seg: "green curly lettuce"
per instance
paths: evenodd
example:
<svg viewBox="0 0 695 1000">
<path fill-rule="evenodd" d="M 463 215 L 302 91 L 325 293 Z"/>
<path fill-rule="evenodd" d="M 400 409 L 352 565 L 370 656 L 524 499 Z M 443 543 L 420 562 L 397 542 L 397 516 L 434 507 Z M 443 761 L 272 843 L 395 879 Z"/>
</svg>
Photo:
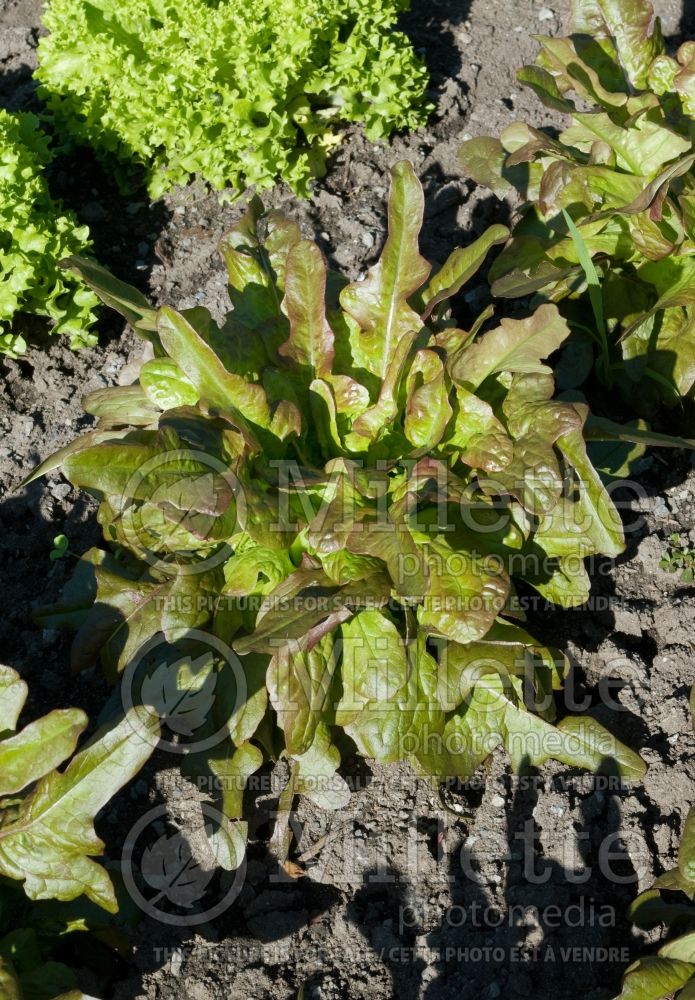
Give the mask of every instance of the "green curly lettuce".
<svg viewBox="0 0 695 1000">
<path fill-rule="evenodd" d="M 28 313 L 53 320 L 52 333 L 69 335 L 72 348 L 94 344 L 97 338 L 89 332 L 95 318 L 94 308 L 99 300 L 75 274 L 60 270 L 57 263 L 65 257 L 87 251 L 90 245 L 88 227 L 78 225 L 76 218 L 52 199 L 44 175 L 44 169 L 52 158 L 48 137 L 38 128 L 38 119 L 30 114 L 12 114 L 0 109 L 0 352 L 15 358 L 26 351 L 26 339 L 12 327 L 17 313 Z"/>
<path fill-rule="evenodd" d="M 393 130 L 421 127 L 431 109 L 424 101 L 428 75 L 404 35 L 391 29 L 399 13 L 407 8 L 409 0 L 337 0 L 329 6 L 319 0 L 192 0 L 175 6 L 162 0 L 50 0 L 43 21 L 49 33 L 39 42 L 39 76 L 42 94 L 60 127 L 80 142 L 92 145 L 100 156 L 113 154 L 131 168 L 121 173 L 122 184 L 134 168 L 142 175 L 153 198 L 196 175 L 216 189 L 268 188 L 280 177 L 298 193 L 306 195 L 311 178 L 322 174 L 327 152 L 340 141 L 339 124 L 362 121 L 371 140 L 387 137 Z"/>
</svg>

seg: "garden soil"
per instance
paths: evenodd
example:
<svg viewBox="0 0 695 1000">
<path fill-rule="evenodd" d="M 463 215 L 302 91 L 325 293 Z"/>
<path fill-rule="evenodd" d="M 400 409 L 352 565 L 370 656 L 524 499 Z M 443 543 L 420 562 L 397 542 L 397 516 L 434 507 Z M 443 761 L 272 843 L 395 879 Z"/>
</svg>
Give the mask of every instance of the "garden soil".
<svg viewBox="0 0 695 1000">
<path fill-rule="evenodd" d="M 695 804 L 695 745 L 687 699 L 695 678 L 695 589 L 658 566 L 669 536 L 676 531 L 695 544 L 695 477 L 688 454 L 666 450 L 641 459 L 638 491 L 622 495 L 630 545 L 623 558 L 597 564 L 591 603 L 574 611 L 531 606 L 529 616 L 536 635 L 562 648 L 570 657 L 574 694 L 627 744 L 641 751 L 650 768 L 643 781 L 622 789 L 552 763 L 525 782 L 513 778 L 506 755 L 497 752 L 468 787 L 436 788 L 404 766 L 384 767 L 348 758 L 343 771 L 353 789 L 349 805 L 336 813 L 322 812 L 303 799 L 298 809 L 293 857 L 304 876 L 280 880 L 265 847 L 277 782 L 257 791 L 245 886 L 227 913 L 194 930 L 146 919 L 129 934 L 132 950 L 107 993 L 99 993 L 89 970 L 81 970 L 84 989 L 106 1000 L 242 1000 L 428 998 L 524 998 L 608 1000 L 618 992 L 621 973 L 645 945 L 653 947 L 659 932 L 635 932 L 625 913 L 631 899 L 664 869 L 673 866 L 686 812 Z M 383 241 L 389 165 L 411 158 L 428 194 L 422 252 L 436 263 L 511 211 L 463 178 L 455 154 L 462 138 L 499 131 L 518 117 L 538 126 L 561 124 L 515 81 L 515 69 L 535 56 L 534 33 L 559 33 L 567 16 L 567 0 L 415 0 L 403 26 L 430 68 L 436 110 L 424 132 L 375 146 L 352 128 L 306 203 L 280 187 L 266 201 L 298 218 L 306 236 L 316 236 L 332 264 L 355 278 L 373 262 Z M 100 348 L 73 353 L 38 330 L 24 359 L 0 361 L 0 574 L 2 607 L 0 657 L 29 681 L 28 718 L 54 707 L 77 705 L 96 717 L 109 693 L 97 670 L 70 675 L 67 637 L 32 624 L 32 607 L 56 599 L 70 571 L 71 558 L 49 561 L 53 536 L 64 532 L 76 554 L 99 540 L 94 504 L 55 474 L 24 489 L 19 484 L 37 462 L 90 426 L 79 402 L 86 392 L 124 380 L 123 368 L 142 354 L 143 344 L 113 317 L 102 320 Z M 144 196 L 124 199 L 86 152 L 55 163 L 52 188 L 90 226 L 101 262 L 160 302 L 183 308 L 205 302 L 218 316 L 225 307 L 225 271 L 216 249 L 220 238 L 243 210 L 242 202 L 224 204 L 194 185 L 151 205 Z M 139 815 L 158 805 L 180 822 L 196 793 L 165 754 L 157 754 L 141 776 L 112 801 L 96 822 L 111 867 L 117 866 L 124 835 Z M 39 109 L 31 78 L 40 28 L 40 4 L 32 0 L 0 0 L 0 104 L 12 109 Z M 691 0 L 655 0 L 669 39 L 694 33 Z M 475 314 L 489 299 L 484 280 L 465 295 L 461 308 Z"/>
</svg>

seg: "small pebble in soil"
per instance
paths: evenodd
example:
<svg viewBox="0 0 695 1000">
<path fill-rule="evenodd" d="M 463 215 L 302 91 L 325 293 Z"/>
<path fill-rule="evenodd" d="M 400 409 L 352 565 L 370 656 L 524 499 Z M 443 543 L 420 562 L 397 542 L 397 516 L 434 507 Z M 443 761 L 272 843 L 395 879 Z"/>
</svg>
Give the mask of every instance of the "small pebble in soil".
<svg viewBox="0 0 695 1000">
<path fill-rule="evenodd" d="M 108 218 L 108 213 L 102 205 L 94 201 L 90 201 L 84 205 L 80 213 L 85 222 L 92 224 L 98 223 L 104 221 Z"/>
<path fill-rule="evenodd" d="M 555 14 L 553 10 L 547 7 L 542 7 L 539 11 L 537 16 L 538 20 L 545 21 L 551 20 L 555 18 Z"/>
<path fill-rule="evenodd" d="M 175 949 L 171 955 L 169 963 L 169 971 L 172 976 L 178 977 L 181 971 L 183 963 L 183 952 L 179 949 Z"/>
<path fill-rule="evenodd" d="M 67 498 L 71 491 L 71 485 L 64 483 L 59 483 L 55 484 L 51 484 L 49 488 L 52 495 L 59 501 L 63 501 Z"/>
<path fill-rule="evenodd" d="M 657 496 L 654 502 L 654 516 L 657 518 L 668 518 L 671 513 L 667 504 L 663 497 Z"/>
<path fill-rule="evenodd" d="M 504 797 L 499 794 L 495 794 L 492 798 L 490 803 L 493 808 L 500 808 L 504 807 L 505 803 Z"/>
</svg>

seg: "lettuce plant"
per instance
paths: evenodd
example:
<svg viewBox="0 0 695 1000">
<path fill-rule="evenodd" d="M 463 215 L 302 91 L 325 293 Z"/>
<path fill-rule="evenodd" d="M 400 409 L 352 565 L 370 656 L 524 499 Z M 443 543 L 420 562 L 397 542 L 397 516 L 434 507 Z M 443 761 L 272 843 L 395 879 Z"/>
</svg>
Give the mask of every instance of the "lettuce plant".
<svg viewBox="0 0 695 1000">
<path fill-rule="evenodd" d="M 347 122 L 362 122 L 370 139 L 386 137 L 395 129 L 423 126 L 430 108 L 424 101 L 428 75 L 404 35 L 391 29 L 399 13 L 408 7 L 408 0 L 303 0 L 191 0 L 177 5 L 158 0 L 49 0 L 43 19 L 49 33 L 39 41 L 39 77 L 42 95 L 61 130 L 105 155 L 140 169 L 153 198 L 196 175 L 216 189 L 271 186 L 280 178 L 305 195 L 311 178 L 321 174 L 328 151 L 340 141 L 339 126 Z"/>
<path fill-rule="evenodd" d="M 536 63 L 519 71 L 519 80 L 534 90 L 546 106 L 569 116 L 569 124 L 557 138 L 517 121 L 496 138 L 486 137 L 467 140 L 460 153 L 466 173 L 501 196 L 516 190 L 525 200 L 512 237 L 491 268 L 492 292 L 503 297 L 537 293 L 540 300 L 559 302 L 573 330 L 573 347 L 562 375 L 567 387 L 581 385 L 595 359 L 597 375 L 607 387 L 617 386 L 631 405 L 647 416 L 660 400 L 670 405 L 695 393 L 695 295 L 695 178 L 692 142 L 695 113 L 695 42 L 685 42 L 674 57 L 668 55 L 649 0 L 574 0 L 572 35 L 560 38 L 539 36 L 541 51 Z"/>
<path fill-rule="evenodd" d="M 113 913 L 118 908 L 112 882 L 105 869 L 92 859 L 104 849 L 93 828 L 93 817 L 138 770 L 150 756 L 160 727 L 157 717 L 143 708 L 135 708 L 118 723 L 99 732 L 73 756 L 78 741 L 88 722 L 83 712 L 76 709 L 55 710 L 15 732 L 27 695 L 27 686 L 12 669 L 0 665 L 0 695 L 2 699 L 4 728 L 0 735 L 0 876 L 22 881 L 28 898 L 71 900 L 85 893 L 89 899 Z M 5 968 L 0 940 L 0 983 L 11 981 L 12 971 Z M 70 759 L 63 772 L 57 768 Z"/>
<path fill-rule="evenodd" d="M 623 981 L 623 988 L 618 1000 L 658 1000 L 668 997 L 690 1000 L 695 994 L 695 807 L 686 816 L 678 859 L 678 865 L 657 878 L 653 886 L 638 897 L 631 909 L 632 918 L 639 926 L 648 927 L 662 922 L 678 933 L 659 948 L 657 954 L 640 958 L 628 968 Z M 695 718 L 695 688 L 691 696 L 691 707 Z"/>
<path fill-rule="evenodd" d="M 590 592 L 583 558 L 598 553 L 616 557 L 624 548 L 621 520 L 586 451 L 587 407 L 555 399 L 552 374 L 542 360 L 565 343 L 570 331 L 553 304 L 490 327 L 488 311 L 467 331 L 454 326 L 448 302 L 508 231 L 495 226 L 469 247 L 457 249 L 435 275 L 418 250 L 424 194 L 409 162 L 392 170 L 388 238 L 378 261 L 362 281 L 348 283 L 327 268 L 320 251 L 289 218 L 264 213 L 258 199 L 223 243 L 233 309 L 220 327 L 205 309 L 152 308 L 142 296 L 94 264 L 76 259 L 67 263 L 154 345 L 154 359 L 143 362 L 137 383 L 93 392 L 84 402 L 98 425 L 37 468 L 34 477 L 58 466 L 71 482 L 97 496 L 106 546 L 85 553 L 60 605 L 40 612 L 44 625 L 77 629 L 71 656 L 76 670 L 100 660 L 113 681 L 125 673 L 128 694 L 166 710 L 215 677 L 194 741 L 193 768 L 229 781 L 221 805 L 228 818 L 240 820 L 244 779 L 264 761 L 284 753 L 291 763 L 291 789 L 332 808 L 344 803 L 348 788 L 336 773 L 347 733 L 361 753 L 386 763 L 404 759 L 434 778 L 471 775 L 495 748 L 504 745 L 517 769 L 555 758 L 572 766 L 614 768 L 628 778 L 642 775 L 643 762 L 590 717 L 568 716 L 555 725 L 555 693 L 562 688 L 567 661 L 526 632 L 515 582 L 564 607 L 583 603 Z M 199 735 L 209 731 L 220 739 L 201 753 Z M 175 725 L 182 746 L 190 735 Z M 173 691 L 158 702 L 152 692 Z"/>
<path fill-rule="evenodd" d="M 97 338 L 89 331 L 95 319 L 94 310 L 98 300 L 77 276 L 60 270 L 57 262 L 71 254 L 87 252 L 89 245 L 88 227 L 79 226 L 73 214 L 65 211 L 51 198 L 44 175 L 45 168 L 52 158 L 48 137 L 39 130 L 37 117 L 29 114 L 12 114 L 0 108 L 0 262 L 0 352 L 14 357 L 26 351 L 26 340 L 13 326 L 13 321 L 20 312 L 50 318 L 53 333 L 69 335 L 72 348 L 94 344 Z"/>
</svg>

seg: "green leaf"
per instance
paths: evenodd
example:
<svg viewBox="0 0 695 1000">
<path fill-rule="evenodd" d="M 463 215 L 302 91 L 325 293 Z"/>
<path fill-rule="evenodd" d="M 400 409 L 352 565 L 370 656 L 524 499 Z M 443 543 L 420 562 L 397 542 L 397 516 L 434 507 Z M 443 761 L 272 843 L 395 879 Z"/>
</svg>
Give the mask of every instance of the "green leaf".
<svg viewBox="0 0 695 1000">
<path fill-rule="evenodd" d="M 689 882 L 695 887 L 695 808 L 691 809 L 686 819 L 679 852 L 679 869 L 684 879 Z"/>
<path fill-rule="evenodd" d="M 92 392 L 83 398 L 83 406 L 86 412 L 99 418 L 100 426 L 146 426 L 156 424 L 161 412 L 139 385 L 125 386 L 109 387 Z"/>
<path fill-rule="evenodd" d="M 676 960 L 652 956 L 643 958 L 631 965 L 624 977 L 622 990 L 617 1000 L 662 1000 L 684 986 L 695 974 L 695 964 L 680 962 Z"/>
<path fill-rule="evenodd" d="M 491 247 L 507 241 L 509 234 L 507 227 L 500 225 L 493 225 L 486 230 L 484 234 L 467 247 L 454 250 L 442 267 L 431 279 L 422 294 L 425 311 L 422 317 L 424 321 L 437 306 L 453 297 L 479 270 Z"/>
<path fill-rule="evenodd" d="M 598 0 L 598 6 L 609 34 L 615 43 L 620 60 L 632 85 L 638 89 L 646 88 L 649 69 L 654 59 L 665 50 L 658 23 L 650 35 L 650 28 L 653 18 L 653 8 L 649 0 Z"/>
<path fill-rule="evenodd" d="M 80 623 L 71 651 L 72 669 L 79 670 L 91 666 L 99 655 L 106 672 L 113 680 L 119 675 L 145 642 L 161 631 L 170 642 L 182 634 L 205 623 L 211 614 L 203 598 L 206 582 L 205 574 L 190 574 L 174 575 L 159 581 L 127 574 L 119 564 L 100 550 L 92 550 L 94 605 Z"/>
<path fill-rule="evenodd" d="M 305 753 L 294 757 L 297 767 L 296 791 L 307 796 L 319 808 L 333 810 L 345 807 L 350 800 L 350 791 L 346 781 L 336 772 L 341 760 L 338 749 L 332 744 L 328 727 L 323 723 L 318 723 L 313 743 Z"/>
<path fill-rule="evenodd" d="M 24 479 L 20 485 L 24 487 L 62 465 L 68 457 L 75 454 L 107 441 L 122 438 L 127 432 L 127 428 L 116 430 L 100 430 L 88 432 L 81 437 L 77 438 L 50 456 L 34 469 L 32 473 Z"/>
<path fill-rule="evenodd" d="M 403 333 L 396 346 L 383 379 L 381 389 L 376 403 L 359 415 L 352 425 L 352 433 L 346 440 L 347 445 L 357 451 L 362 450 L 362 444 L 358 439 L 363 437 L 368 444 L 374 441 L 382 430 L 392 424 L 398 413 L 398 392 L 405 369 L 408 356 L 416 337 L 415 329 Z"/>
<path fill-rule="evenodd" d="M 0 795 L 10 795 L 20 791 L 52 770 L 72 754 L 88 720 L 84 713 L 77 709 L 53 710 L 38 721 L 29 724 L 17 734 L 0 740 Z"/>
<path fill-rule="evenodd" d="M 465 176 L 472 178 L 475 182 L 488 188 L 499 197 L 503 197 L 513 191 L 513 186 L 503 175 L 507 154 L 501 142 L 497 139 L 490 137 L 479 137 L 464 141 L 459 151 L 459 159 L 464 171 Z"/>
<path fill-rule="evenodd" d="M 449 368 L 453 381 L 470 390 L 474 390 L 491 375 L 502 371 L 533 373 L 546 373 L 550 370 L 540 362 L 559 348 L 569 335 L 570 330 L 554 305 L 542 305 L 531 317 L 522 320 L 502 319 L 499 327 L 482 335 L 471 345 L 456 353 L 450 363 Z"/>
<path fill-rule="evenodd" d="M 10 878 L 23 880 L 25 891 L 31 899 L 56 898 L 70 901 L 84 892 L 90 899 L 111 912 L 118 909 L 113 887 L 105 869 L 92 860 L 90 856 L 101 854 L 104 846 L 93 830 L 93 817 L 140 768 L 151 754 L 158 735 L 158 721 L 143 709 L 133 709 L 117 726 L 100 732 L 70 762 L 63 772 L 53 771 L 42 777 L 36 787 L 17 807 L 13 816 L 0 827 L 0 872 Z"/>
<path fill-rule="evenodd" d="M 434 696 L 436 688 L 437 663 L 425 648 L 424 636 L 419 634 L 406 648 L 408 660 L 407 683 L 388 699 L 367 699 L 351 685 L 353 680 L 360 681 L 359 671 L 347 674 L 343 679 L 344 692 L 336 712 L 336 722 L 345 728 L 362 753 L 382 763 L 390 763 L 405 759 L 410 760 L 421 770 L 428 758 L 427 748 L 423 743 L 421 731 L 436 737 L 443 725 L 444 715 Z M 442 775 L 446 773 L 438 759 L 429 772 Z"/>
<path fill-rule="evenodd" d="M 164 306 L 158 313 L 157 327 L 162 343 L 167 352 L 197 391 L 211 413 L 228 417 L 253 439 L 246 422 L 265 428 L 270 426 L 270 411 L 265 393 L 261 386 L 248 383 L 245 379 L 226 370 L 210 346 L 205 343 L 192 326 L 178 313 Z"/>
<path fill-rule="evenodd" d="M 381 521 L 376 531 L 377 518 L 372 521 L 364 520 L 358 522 L 347 541 L 347 549 L 354 554 L 375 557 L 384 562 L 396 592 L 401 598 L 417 600 L 422 598 L 427 588 L 427 571 L 424 555 L 413 538 L 406 523 L 398 521 Z"/>
<path fill-rule="evenodd" d="M 586 441 L 616 441 L 633 443 L 645 446 L 654 446 L 691 449 L 695 448 L 695 440 L 676 437 L 659 433 L 640 425 L 636 426 L 632 424 L 624 425 L 616 423 L 606 418 L 590 414 L 586 421 L 584 434 Z"/>
<path fill-rule="evenodd" d="M 501 421 L 495 416 L 492 406 L 484 400 L 458 385 L 456 393 L 456 412 L 454 426 L 447 437 L 446 444 L 460 450 L 462 460 L 471 467 L 493 473 L 497 473 L 508 467 L 513 459 L 514 445 Z"/>
<path fill-rule="evenodd" d="M 308 369 L 308 379 L 321 378 L 331 372 L 334 355 L 334 336 L 326 317 L 326 266 L 320 250 L 316 244 L 308 240 L 303 240 L 293 245 L 288 253 L 285 275 L 285 296 L 283 304 L 290 322 L 290 335 L 288 341 L 280 347 L 279 353 L 290 360 L 301 369 Z"/>
<path fill-rule="evenodd" d="M 314 741 L 318 724 L 328 705 L 328 697 L 336 665 L 332 639 L 329 634 L 315 646 L 305 650 L 285 646 L 274 655 L 269 665 L 267 680 L 270 700 L 277 714 L 278 724 L 284 732 L 287 751 L 293 755 L 301 755 L 307 752 Z"/>
<path fill-rule="evenodd" d="M 564 97 L 557 84 L 555 77 L 541 67 L 532 66 L 525 66 L 517 72 L 517 78 L 519 82 L 531 88 L 546 106 L 556 111 L 571 114 L 575 109 L 575 105 Z"/>
<path fill-rule="evenodd" d="M 165 358 L 158 358 L 145 363 L 140 370 L 139 377 L 140 384 L 150 402 L 160 410 L 168 410 L 183 406 L 193 406 L 198 402 L 199 393 L 174 362 Z"/>
<path fill-rule="evenodd" d="M 464 644 L 481 639 L 489 630 L 492 624 L 505 605 L 509 592 L 509 579 L 503 571 L 494 572 L 477 556 L 453 552 L 443 541 L 428 546 L 426 557 L 429 569 L 429 589 L 417 614 L 421 626 L 436 635 L 443 636 L 456 642 Z"/>
<path fill-rule="evenodd" d="M 571 463 L 579 480 L 580 494 L 577 503 L 577 512 L 582 517 L 583 529 L 598 551 L 609 556 L 618 556 L 624 551 L 625 543 L 622 525 L 617 511 L 599 476 L 589 460 L 582 434 L 578 431 L 572 431 L 558 438 L 558 446 L 567 460 Z"/>
<path fill-rule="evenodd" d="M 22 680 L 17 672 L 11 668 L 0 664 L 0 700 L 3 706 L 3 730 L 0 730 L 0 734 L 4 731 L 15 731 L 20 713 L 24 706 L 28 693 L 28 685 Z"/>
<path fill-rule="evenodd" d="M 586 279 L 598 334 L 605 339 L 606 331 L 601 285 L 598 273 L 582 236 L 567 211 L 563 209 L 563 216 L 575 245 L 578 257 Z"/>
<path fill-rule="evenodd" d="M 312 178 L 324 175 L 328 153 L 340 142 L 346 122 L 362 123 L 370 141 L 385 139 L 394 131 L 422 128 L 433 107 L 427 98 L 428 72 L 406 35 L 395 28 L 403 5 L 397 0 L 380 0 L 375 7 L 355 8 L 345 2 L 327 8 L 318 0 L 308 0 L 303 7 L 265 2 L 248 7 L 225 4 L 210 6 L 202 0 L 166 7 L 143 8 L 136 0 L 124 0 L 114 5 L 76 0 L 51 0 L 44 13 L 38 68 L 42 97 L 60 126 L 60 135 L 93 149 L 127 192 L 144 183 L 152 200 L 198 176 L 202 184 L 233 198 L 251 186 L 261 192 L 282 179 L 301 197 L 309 197 Z"/>
<path fill-rule="evenodd" d="M 562 133 L 561 140 L 567 146 L 589 147 L 597 140 L 604 142 L 615 152 L 618 167 L 649 180 L 669 162 L 689 153 L 691 149 L 689 142 L 677 133 L 642 116 L 628 129 L 614 123 L 606 113 L 574 113 L 575 123 Z"/>
<path fill-rule="evenodd" d="M 456 748 L 458 771 L 462 776 L 472 774 L 480 763 L 499 745 L 503 744 L 510 756 L 513 769 L 520 772 L 531 766 L 540 766 L 550 759 L 558 760 L 568 766 L 586 768 L 593 771 L 603 770 L 632 780 L 641 778 L 647 769 L 639 756 L 626 748 L 598 723 L 588 717 L 567 717 L 556 727 L 527 711 L 511 684 L 494 673 L 487 673 L 479 679 L 468 701 L 456 711 L 445 727 L 445 746 Z"/>
<path fill-rule="evenodd" d="M 418 237 L 422 224 L 424 199 L 422 189 L 409 162 L 404 160 L 393 168 L 388 217 L 389 235 L 378 263 L 371 268 L 363 281 L 350 284 L 341 292 L 340 301 L 343 308 L 357 323 L 360 330 L 357 341 L 352 341 L 356 363 L 384 381 L 396 353 L 399 342 L 403 337 L 420 330 L 421 322 L 417 314 L 408 304 L 408 300 L 422 285 L 428 276 L 431 267 L 419 254 Z"/>
<path fill-rule="evenodd" d="M 405 436 L 418 448 L 431 449 L 441 441 L 453 412 L 449 400 L 449 391 L 445 375 L 444 365 L 439 355 L 431 350 L 420 350 L 415 355 L 407 377 L 407 403 L 404 422 Z"/>
<path fill-rule="evenodd" d="M 669 942 L 660 948 L 659 955 L 667 958 L 689 963 L 695 966 L 695 930 Z M 695 975 L 695 968 L 692 973 Z"/>
<path fill-rule="evenodd" d="M 23 992 L 21 988 L 20 982 L 10 962 L 3 958 L 0 958 L 0 994 L 7 1000 L 24 1000 Z"/>
<path fill-rule="evenodd" d="M 151 335 L 157 330 L 156 313 L 142 293 L 115 277 L 106 269 L 93 260 L 78 256 L 71 256 L 61 261 L 61 266 L 77 274 L 99 297 L 103 303 L 121 314 L 134 329 L 150 340 L 154 339 Z"/>
<path fill-rule="evenodd" d="M 342 678 L 345 685 L 361 698 L 368 700 L 388 700 L 399 692 L 407 682 L 409 670 L 405 647 L 395 625 L 383 612 L 375 610 L 363 610 L 341 626 L 342 646 Z M 343 711 L 348 711 L 344 704 Z"/>
</svg>

